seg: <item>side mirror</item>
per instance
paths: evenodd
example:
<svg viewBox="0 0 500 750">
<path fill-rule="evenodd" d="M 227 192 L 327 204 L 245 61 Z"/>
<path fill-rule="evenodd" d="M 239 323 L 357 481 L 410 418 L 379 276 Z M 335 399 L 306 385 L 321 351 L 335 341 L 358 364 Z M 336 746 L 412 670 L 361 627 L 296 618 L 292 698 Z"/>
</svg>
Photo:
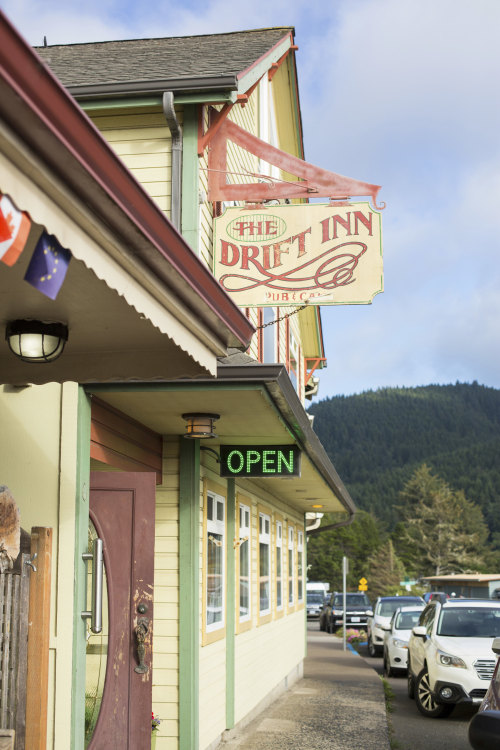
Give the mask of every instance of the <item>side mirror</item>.
<svg viewBox="0 0 500 750">
<path fill-rule="evenodd" d="M 367 610 L 366 614 L 368 617 L 372 617 L 373 615 L 373 611 L 371 610 Z"/>
<path fill-rule="evenodd" d="M 390 624 L 386 625 L 387 624 L 383 624 L 380 626 L 383 631 L 391 632 L 391 626 Z"/>
<path fill-rule="evenodd" d="M 413 628 L 412 632 L 415 636 L 425 638 L 427 635 L 427 630 L 425 626 L 418 625 Z"/>
<path fill-rule="evenodd" d="M 474 750 L 496 750 L 498 747 L 498 740 L 500 736 L 500 711 L 487 710 L 478 712 L 471 720 L 469 724 L 468 731 L 469 741 Z"/>
<path fill-rule="evenodd" d="M 492 645 L 492 649 L 495 654 L 500 655 L 500 638 L 498 637 L 494 639 Z"/>
</svg>

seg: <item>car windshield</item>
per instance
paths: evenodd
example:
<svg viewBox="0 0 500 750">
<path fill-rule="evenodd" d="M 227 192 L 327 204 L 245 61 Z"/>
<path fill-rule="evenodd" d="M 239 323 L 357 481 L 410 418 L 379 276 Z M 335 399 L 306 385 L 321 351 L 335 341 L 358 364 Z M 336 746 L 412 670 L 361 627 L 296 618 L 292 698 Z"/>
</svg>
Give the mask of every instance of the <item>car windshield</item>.
<svg viewBox="0 0 500 750">
<path fill-rule="evenodd" d="M 386 617 L 390 617 L 399 607 L 404 606 L 408 604 L 416 604 L 418 600 L 416 601 L 401 600 L 401 598 L 393 600 L 380 601 L 377 607 L 377 614 Z"/>
<path fill-rule="evenodd" d="M 353 594 L 346 594 L 346 606 L 356 606 L 363 607 L 370 606 L 370 602 L 366 596 L 362 594 L 361 595 Z M 343 607 L 343 594 L 339 594 L 334 597 L 334 607 Z"/>
<path fill-rule="evenodd" d="M 415 611 L 405 612 L 401 612 L 397 614 L 395 622 L 395 629 L 400 630 L 410 630 L 417 625 L 422 610 L 417 610 Z"/>
<path fill-rule="evenodd" d="M 443 608 L 440 614 L 437 630 L 438 635 L 454 637 L 478 637 L 491 638 L 500 636 L 500 607 L 480 607 L 468 606 L 464 607 Z"/>
<path fill-rule="evenodd" d="M 323 604 L 324 598 L 325 598 L 323 593 L 321 592 L 309 591 L 311 592 L 307 592 L 307 603 L 310 604 Z"/>
</svg>

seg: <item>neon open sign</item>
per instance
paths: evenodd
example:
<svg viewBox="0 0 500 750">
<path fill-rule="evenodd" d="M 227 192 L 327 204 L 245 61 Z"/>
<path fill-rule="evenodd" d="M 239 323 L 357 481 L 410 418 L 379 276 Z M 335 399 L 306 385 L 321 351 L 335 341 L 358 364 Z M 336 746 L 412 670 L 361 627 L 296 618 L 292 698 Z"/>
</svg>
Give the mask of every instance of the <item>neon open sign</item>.
<svg viewBox="0 0 500 750">
<path fill-rule="evenodd" d="M 220 473 L 221 477 L 283 477 L 300 476 L 300 450 L 296 445 L 244 446 L 228 446 L 220 445 L 221 466 Z"/>
</svg>

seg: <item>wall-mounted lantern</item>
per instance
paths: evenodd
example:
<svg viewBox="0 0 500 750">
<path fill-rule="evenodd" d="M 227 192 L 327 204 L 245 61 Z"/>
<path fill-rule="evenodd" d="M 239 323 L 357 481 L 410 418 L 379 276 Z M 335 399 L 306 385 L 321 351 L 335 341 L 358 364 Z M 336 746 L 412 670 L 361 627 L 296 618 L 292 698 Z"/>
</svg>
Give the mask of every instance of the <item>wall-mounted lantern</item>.
<svg viewBox="0 0 500 750">
<path fill-rule="evenodd" d="M 218 437 L 214 431 L 214 422 L 219 419 L 220 415 L 216 414 L 198 413 L 189 413 L 181 415 L 186 422 L 186 432 L 184 435 L 185 438 L 200 439 L 204 439 Z"/>
</svg>

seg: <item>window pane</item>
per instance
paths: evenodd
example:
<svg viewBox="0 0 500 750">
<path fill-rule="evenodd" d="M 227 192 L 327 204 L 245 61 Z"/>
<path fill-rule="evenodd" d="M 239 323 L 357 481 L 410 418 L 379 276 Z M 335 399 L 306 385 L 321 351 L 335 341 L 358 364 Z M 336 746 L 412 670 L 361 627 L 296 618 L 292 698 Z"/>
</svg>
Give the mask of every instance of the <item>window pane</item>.
<svg viewBox="0 0 500 750">
<path fill-rule="evenodd" d="M 219 521 L 223 521 L 224 519 L 224 504 L 218 500 L 217 505 L 217 520 Z"/>
<path fill-rule="evenodd" d="M 250 613 L 250 598 L 249 583 L 250 579 L 249 574 L 249 542 L 248 540 L 240 544 L 240 575 L 239 592 L 240 619 L 248 617 Z"/>
<path fill-rule="evenodd" d="M 221 534 L 210 533 L 208 537 L 207 544 L 207 625 L 222 622 L 223 608 L 223 538 Z"/>
<path fill-rule="evenodd" d="M 260 612 L 270 610 L 269 572 L 269 544 L 260 542 L 259 547 L 259 564 L 260 578 L 259 582 L 260 586 Z"/>
</svg>

